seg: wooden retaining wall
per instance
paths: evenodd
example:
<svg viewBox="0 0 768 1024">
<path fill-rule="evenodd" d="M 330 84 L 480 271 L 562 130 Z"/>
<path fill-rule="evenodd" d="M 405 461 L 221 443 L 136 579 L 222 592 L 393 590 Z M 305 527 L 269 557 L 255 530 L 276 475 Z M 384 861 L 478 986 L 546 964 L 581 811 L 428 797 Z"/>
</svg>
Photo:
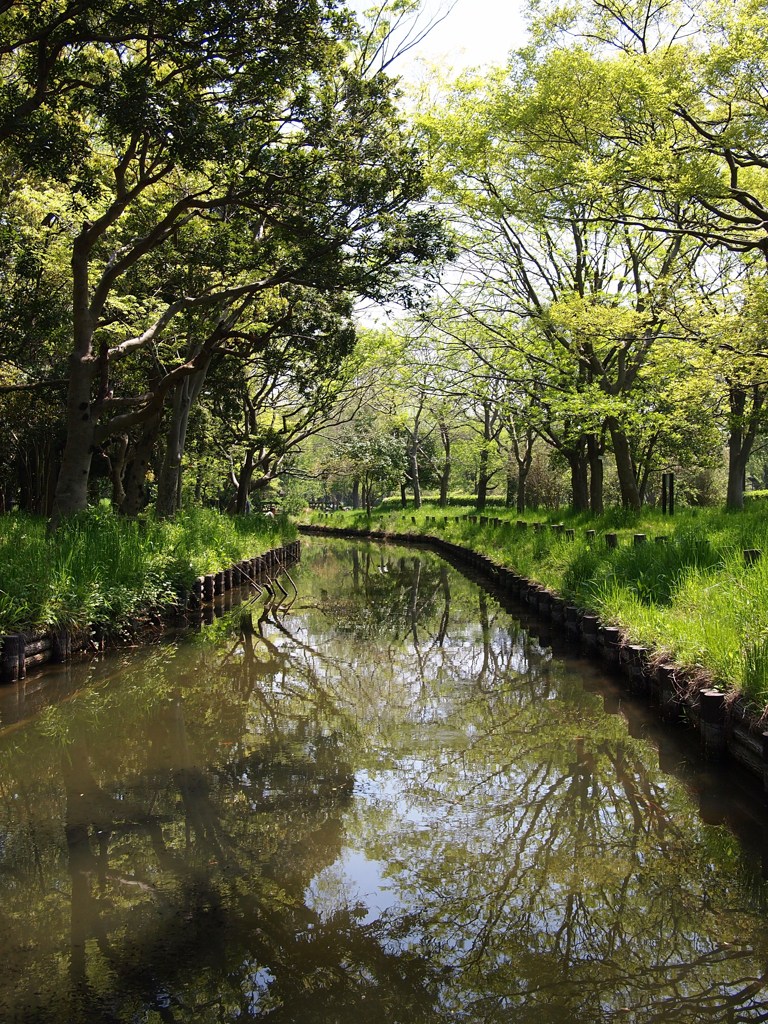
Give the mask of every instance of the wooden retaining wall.
<svg viewBox="0 0 768 1024">
<path fill-rule="evenodd" d="M 197 578 L 189 592 L 181 595 L 175 604 L 150 610 L 144 619 L 154 625 L 159 626 L 191 617 L 205 618 L 204 611 L 219 597 L 236 588 L 262 584 L 277 577 L 281 571 L 300 560 L 300 540 L 271 550 L 252 558 L 241 560 L 224 570 Z M 85 630 L 74 634 L 66 630 L 53 629 L 44 634 L 34 635 L 19 633 L 0 636 L 0 683 L 12 683 L 24 678 L 29 669 L 47 663 L 63 663 L 69 661 L 73 653 L 85 650 L 103 651 L 109 638 L 101 625 L 94 625 Z M 141 626 L 140 620 L 135 620 L 127 626 Z"/>
<path fill-rule="evenodd" d="M 655 708 L 660 718 L 671 724 L 687 724 L 698 733 L 702 754 L 710 761 L 731 759 L 762 781 L 764 793 L 768 799 L 768 730 L 765 723 L 738 697 L 732 697 L 699 680 L 693 669 L 663 661 L 652 649 L 630 643 L 618 627 L 604 624 L 597 615 L 570 604 L 557 593 L 498 564 L 491 557 L 434 536 L 348 530 L 323 526 L 302 526 L 301 533 L 361 539 L 387 540 L 394 543 L 421 544 L 435 550 L 463 568 L 468 568 L 494 584 L 498 590 L 531 609 L 541 619 L 559 626 L 563 636 L 619 674 L 628 692 L 646 701 Z"/>
</svg>

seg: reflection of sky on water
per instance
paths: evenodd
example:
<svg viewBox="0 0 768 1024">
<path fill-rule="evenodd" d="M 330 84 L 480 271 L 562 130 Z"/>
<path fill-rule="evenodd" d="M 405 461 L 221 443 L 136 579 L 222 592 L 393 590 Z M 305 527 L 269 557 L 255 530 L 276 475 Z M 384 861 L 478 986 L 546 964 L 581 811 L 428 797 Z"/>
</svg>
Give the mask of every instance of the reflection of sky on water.
<svg viewBox="0 0 768 1024">
<path fill-rule="evenodd" d="M 362 851 L 345 847 L 335 862 L 322 870 L 311 880 L 305 892 L 305 905 L 317 914 L 320 920 L 326 923 L 338 914 L 346 912 L 357 918 L 360 925 L 369 924 L 379 919 L 385 911 L 396 906 L 397 900 L 385 878 L 386 866 L 383 862 L 369 859 Z"/>
</svg>

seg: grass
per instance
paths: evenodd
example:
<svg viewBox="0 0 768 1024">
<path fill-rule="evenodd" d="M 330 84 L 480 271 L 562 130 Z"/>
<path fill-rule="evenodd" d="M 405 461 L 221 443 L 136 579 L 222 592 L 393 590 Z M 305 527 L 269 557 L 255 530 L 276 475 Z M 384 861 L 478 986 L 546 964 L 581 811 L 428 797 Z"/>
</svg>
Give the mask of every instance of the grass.
<svg viewBox="0 0 768 1024">
<path fill-rule="evenodd" d="M 441 508 L 429 501 L 418 511 L 387 505 L 373 511 L 370 519 L 362 512 L 343 512 L 324 517 L 314 512 L 313 521 L 354 528 L 437 535 L 483 552 L 525 576 L 550 586 L 575 604 L 595 611 L 605 620 L 621 626 L 633 641 L 648 645 L 683 664 L 702 668 L 720 688 L 739 691 L 761 709 L 768 704 L 768 499 L 752 498 L 743 512 L 731 513 L 713 509 L 683 509 L 670 518 L 652 509 L 634 513 L 615 508 L 598 517 L 565 512 L 520 514 L 497 506 L 486 510 L 486 517 L 501 518 L 503 526 L 467 522 L 462 515 L 475 512 L 470 503 Z M 759 548 L 764 556 L 754 565 L 745 564 L 744 549 Z M 576 533 L 573 541 L 549 528 L 558 522 Z M 608 549 L 604 534 L 618 533 L 618 548 Z M 648 542 L 635 546 L 633 535 L 645 534 Z M 588 540 L 586 530 L 595 530 L 595 541 Z M 528 524 L 527 530 L 515 525 L 520 518 Z M 532 529 L 535 523 L 545 524 L 541 530 Z"/>
<path fill-rule="evenodd" d="M 176 600 L 177 595 L 187 591 L 197 576 L 222 569 L 240 559 L 252 556 L 295 536 L 295 528 L 285 520 L 257 516 L 229 517 L 204 509 L 185 511 L 172 520 L 156 520 L 152 518 L 123 519 L 106 507 L 98 506 L 68 521 L 55 536 L 47 536 L 45 520 L 20 514 L 0 515 L 0 634 L 59 626 L 77 630 L 94 623 L 113 628 L 150 608 Z"/>
</svg>

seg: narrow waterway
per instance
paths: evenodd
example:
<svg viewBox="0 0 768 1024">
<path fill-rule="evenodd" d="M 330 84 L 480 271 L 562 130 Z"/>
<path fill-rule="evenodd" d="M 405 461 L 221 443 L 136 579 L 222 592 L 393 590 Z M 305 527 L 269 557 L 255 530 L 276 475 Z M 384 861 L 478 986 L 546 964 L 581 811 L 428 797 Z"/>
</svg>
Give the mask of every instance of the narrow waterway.
<svg viewBox="0 0 768 1024">
<path fill-rule="evenodd" d="M 666 734 L 595 668 L 522 623 L 516 613 L 433 554 L 411 549 L 315 540 L 304 541 L 301 565 L 291 572 L 300 593 L 287 612 L 253 611 L 254 635 L 240 636 L 238 609 L 189 638 L 56 671 L 0 692 L 0 1022 L 72 1024 L 182 1022 L 209 1024 L 262 1020 L 298 1024 L 541 1024 L 625 1022 L 754 1022 L 768 1020 L 768 884 L 763 878 L 768 821 L 748 785 L 737 775 L 724 784 L 689 755 L 686 734 Z"/>
</svg>

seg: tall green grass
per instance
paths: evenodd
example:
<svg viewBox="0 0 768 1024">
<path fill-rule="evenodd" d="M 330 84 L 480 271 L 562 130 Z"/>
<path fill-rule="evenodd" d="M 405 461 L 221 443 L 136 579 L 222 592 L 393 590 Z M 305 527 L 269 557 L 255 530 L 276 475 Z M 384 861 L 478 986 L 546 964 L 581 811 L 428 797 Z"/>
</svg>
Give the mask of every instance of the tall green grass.
<svg viewBox="0 0 768 1024">
<path fill-rule="evenodd" d="M 635 642 L 644 643 L 684 664 L 701 668 L 721 688 L 737 690 L 762 707 L 768 706 L 768 501 L 753 499 L 742 513 L 730 513 L 713 509 L 686 509 L 669 518 L 652 509 L 634 513 L 615 508 L 598 517 L 566 512 L 520 514 L 496 507 L 487 511 L 486 516 L 503 518 L 503 527 L 466 522 L 461 513 L 475 513 L 470 504 L 440 508 L 430 501 L 417 511 L 389 506 L 375 510 L 369 520 L 362 512 L 345 512 L 314 520 L 334 525 L 436 535 L 486 553 L 525 576 L 548 585 L 573 602 L 622 627 Z M 748 548 L 762 549 L 763 557 L 754 565 L 746 565 L 742 552 Z M 573 542 L 549 529 L 556 522 L 576 531 Z M 619 547 L 607 548 L 604 533 L 618 533 Z M 634 546 L 633 534 L 647 534 L 647 543 Z M 527 529 L 517 528 L 516 521 L 522 518 L 529 524 Z M 587 529 L 596 530 L 593 543 L 586 536 Z M 536 532 L 533 523 L 545 523 L 545 528 Z"/>
<path fill-rule="evenodd" d="M 76 629 L 95 623 L 113 627 L 151 607 L 171 601 L 187 590 L 198 575 L 216 571 L 295 536 L 295 528 L 285 520 L 257 516 L 229 517 L 204 509 L 185 511 L 172 520 L 156 520 L 152 518 L 124 519 L 114 514 L 107 506 L 99 506 L 68 520 L 54 536 L 47 536 L 45 520 L 14 513 L 0 517 L 0 634 L 58 625 Z"/>
</svg>

